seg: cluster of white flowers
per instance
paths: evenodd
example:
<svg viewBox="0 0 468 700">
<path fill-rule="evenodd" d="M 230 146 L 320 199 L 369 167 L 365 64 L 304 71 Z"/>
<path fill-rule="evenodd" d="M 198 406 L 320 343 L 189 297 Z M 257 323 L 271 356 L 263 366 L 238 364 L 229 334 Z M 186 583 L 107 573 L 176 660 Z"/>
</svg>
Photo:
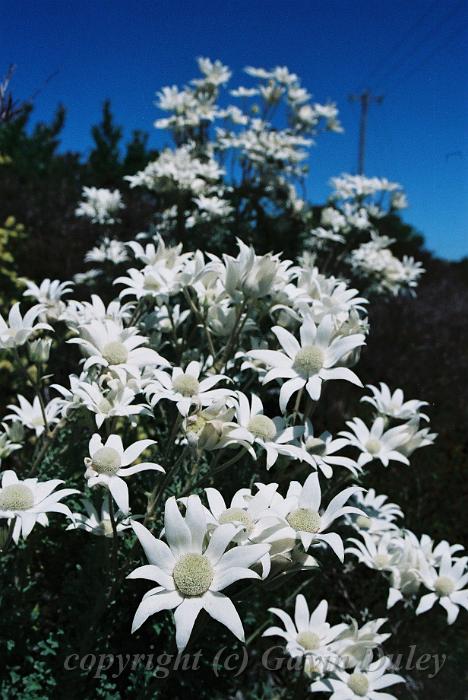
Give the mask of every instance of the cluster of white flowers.
<svg viewBox="0 0 468 700">
<path fill-rule="evenodd" d="M 88 218 L 91 222 L 99 224 L 115 224 L 119 219 L 119 211 L 124 208 L 120 191 L 116 189 L 113 191 L 104 188 L 88 187 L 85 186 L 82 193 L 83 199 L 79 204 L 75 212 L 76 216 Z"/>
<path fill-rule="evenodd" d="M 416 612 L 424 612 L 438 599 L 453 623 L 460 605 L 467 607 L 466 557 L 453 557 L 459 548 L 414 535 L 395 524 L 402 510 L 361 485 L 379 460 L 385 467 L 394 460 L 408 465 L 412 452 L 434 441 L 422 401 L 405 401 L 401 390 L 391 391 L 383 383 L 361 399 L 376 410 L 370 428 L 357 416 L 337 436 L 314 430 L 325 390 L 329 399 L 338 383 L 362 387 L 357 367 L 368 331 L 367 300 L 342 277 L 327 276 L 308 252 L 297 262 L 272 253 L 262 255 L 238 239 L 238 255 L 186 250 L 149 233 L 125 244 L 107 239 L 86 257 L 98 266 L 109 261 L 124 266 L 123 274 L 107 272 L 117 292 L 110 304 L 94 293 L 89 300 L 65 299 L 74 285 L 47 280 L 29 286 L 24 296 L 38 302 L 22 316 L 19 304 L 13 305 L 6 321 L 0 315 L 0 347 L 32 381 L 10 406 L 0 434 L 0 458 L 13 461 L 21 477 L 6 469 L 0 491 L 0 518 L 6 519 L 14 542 L 27 537 L 36 523 L 47 525 L 47 512 L 59 512 L 72 520 L 66 529 L 114 539 L 114 556 L 127 577 L 155 581 L 135 612 L 133 631 L 161 610 L 174 610 L 177 648 L 185 648 L 201 609 L 244 640 L 244 628 L 237 609 L 225 589 L 246 579 L 256 580 L 254 588 L 285 574 L 308 570 L 312 578 L 319 567 L 340 566 L 347 551 L 370 567 L 389 573 L 391 581 L 389 603 L 413 598 L 424 585 L 430 592 L 422 597 Z M 273 609 L 286 628 L 271 628 L 264 634 L 284 636 L 290 655 L 308 657 L 304 669 L 312 679 L 311 691 L 331 692 L 333 698 L 393 698 L 377 691 L 403 679 L 387 672 L 388 662 L 378 664 L 371 652 L 389 636 L 378 632 L 385 620 L 372 620 L 359 628 L 357 622 L 329 627 L 326 599 L 310 615 L 304 596 L 296 597 L 295 621 L 280 609 Z M 165 88 L 159 95 L 160 106 L 174 113 L 167 124 L 179 134 L 179 148 L 165 151 L 142 172 L 129 178 L 131 186 L 143 185 L 153 190 L 184 192 L 207 217 L 229 217 L 230 211 L 215 150 L 202 150 L 180 136 L 219 117 L 215 96 L 231 74 L 221 63 L 199 59 L 203 77 L 184 90 Z M 337 129 L 335 107 L 308 104 L 310 97 L 286 68 L 270 70 L 248 69 L 248 74 L 262 80 L 260 86 L 235 90 L 236 97 L 261 97 L 269 109 L 285 98 L 296 121 L 278 133 L 267 125 L 268 109 L 260 118 L 247 119 L 244 132 L 222 132 L 219 149 L 236 144 L 250 164 L 262 169 L 282 160 L 294 171 L 308 134 L 322 117 Z M 82 512 L 73 513 L 59 500 L 79 493 L 75 488 L 55 491 L 60 479 L 40 481 L 41 457 L 72 419 L 88 434 L 88 448 L 83 451 Z M 330 206 L 322 212 L 322 226 L 340 236 L 351 226 L 367 229 L 370 208 L 348 210 Z M 399 193 L 398 187 L 383 180 L 345 177 L 334 183 L 341 199 L 360 198 L 380 192 Z M 108 197 L 91 188 L 86 191 L 90 219 L 110 224 L 121 205 L 119 196 Z M 68 351 L 72 360 L 66 385 L 52 382 L 46 370 L 50 354 Z M 119 542 L 136 535 L 149 563 L 130 571 L 131 564 Z M 346 528 L 354 528 L 363 539 L 351 538 L 345 551 Z M 227 475 L 237 490 L 228 497 Z M 149 461 L 139 461 L 143 452 L 150 454 Z M 333 665 L 321 663 L 333 656 Z"/>
</svg>

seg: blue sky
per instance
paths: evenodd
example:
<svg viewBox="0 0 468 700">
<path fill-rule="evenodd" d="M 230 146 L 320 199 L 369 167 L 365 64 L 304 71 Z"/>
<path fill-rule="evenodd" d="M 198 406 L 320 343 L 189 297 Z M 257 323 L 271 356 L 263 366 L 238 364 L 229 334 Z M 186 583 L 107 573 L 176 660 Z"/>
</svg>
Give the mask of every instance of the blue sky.
<svg viewBox="0 0 468 700">
<path fill-rule="evenodd" d="M 346 134 L 321 136 L 312 154 L 308 191 L 313 202 L 322 201 L 327 194 L 329 177 L 356 168 L 358 108 L 347 100 L 349 94 L 368 87 L 385 96 L 383 104 L 370 109 L 365 174 L 383 176 L 403 183 L 411 202 L 404 218 L 424 233 L 429 248 L 445 258 L 455 259 L 468 254 L 467 97 L 468 35 L 468 4 L 462 0 L 288 0 L 203 0 L 125 0 L 60 0 L 3 0 L 0 30 L 0 71 L 13 62 L 18 66 L 13 86 L 17 97 L 27 98 L 43 85 L 35 101 L 35 117 L 48 120 L 59 101 L 67 106 L 68 116 L 63 141 L 64 148 L 86 151 L 90 146 L 90 125 L 98 121 L 103 98 L 110 97 L 117 120 L 127 131 L 137 127 L 150 131 L 152 144 L 159 145 L 161 137 L 151 126 L 158 113 L 153 104 L 155 91 L 166 84 L 183 84 L 196 74 L 194 58 L 201 55 L 220 59 L 234 69 L 233 85 L 241 83 L 244 65 L 286 65 L 301 76 L 304 84 L 318 101 L 330 98 L 338 103 Z M 57 71 L 56 75 L 45 85 L 46 78 Z"/>
</svg>

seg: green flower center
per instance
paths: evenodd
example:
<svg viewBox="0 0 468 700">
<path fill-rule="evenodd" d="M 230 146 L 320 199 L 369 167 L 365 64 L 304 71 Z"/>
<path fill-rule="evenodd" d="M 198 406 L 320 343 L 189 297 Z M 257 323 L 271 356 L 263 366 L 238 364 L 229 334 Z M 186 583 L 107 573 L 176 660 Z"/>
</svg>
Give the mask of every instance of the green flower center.
<svg viewBox="0 0 468 700">
<path fill-rule="evenodd" d="M 123 364 L 127 361 L 128 357 L 128 351 L 125 345 L 118 341 L 113 341 L 108 343 L 103 347 L 102 351 L 102 355 L 105 360 L 111 365 L 116 365 Z"/>
<path fill-rule="evenodd" d="M 144 288 L 147 290 L 151 292 L 156 292 L 160 290 L 161 289 L 161 285 L 159 281 L 155 278 L 152 276 L 146 276 L 144 282 Z"/>
<path fill-rule="evenodd" d="M 247 533 L 251 532 L 253 528 L 254 524 L 250 516 L 247 511 L 241 508 L 235 507 L 231 507 L 224 511 L 219 518 L 219 524 L 232 523 L 239 524 L 243 525 Z"/>
<path fill-rule="evenodd" d="M 0 510 L 7 511 L 26 510 L 30 508 L 34 505 L 34 496 L 32 490 L 27 485 L 20 483 L 16 483 L 7 486 L 0 490 Z"/>
<path fill-rule="evenodd" d="M 276 434 L 276 428 L 274 422 L 268 417 L 264 415 L 255 415 L 250 421 L 248 425 L 248 430 L 256 436 L 256 437 L 271 441 L 275 438 Z"/>
<path fill-rule="evenodd" d="M 356 522 L 357 526 L 361 529 L 365 529 L 366 530 L 370 528 L 372 523 L 371 519 L 367 516 L 361 515 L 359 515 L 356 520 Z"/>
<path fill-rule="evenodd" d="M 312 632 L 308 631 L 304 631 L 299 633 L 296 639 L 297 643 L 301 645 L 304 649 L 309 650 L 315 650 L 319 648 L 321 642 L 320 637 L 316 634 Z"/>
<path fill-rule="evenodd" d="M 385 567 L 389 564 L 390 558 L 388 554 L 377 554 L 374 558 L 374 564 L 377 569 L 381 569 Z"/>
<path fill-rule="evenodd" d="M 436 580 L 434 586 L 435 592 L 440 596 L 448 596 L 454 591 L 455 587 L 454 581 L 450 578 L 446 576 L 439 576 Z"/>
<path fill-rule="evenodd" d="M 317 533 L 320 529 L 321 519 L 319 513 L 313 510 L 305 508 L 300 508 L 291 512 L 286 519 L 293 529 L 300 531 L 311 533 Z"/>
<path fill-rule="evenodd" d="M 119 454 L 115 449 L 108 447 L 101 447 L 92 457 L 92 468 L 97 472 L 101 474 L 113 475 L 120 469 L 121 463 L 121 458 Z"/>
<path fill-rule="evenodd" d="M 99 402 L 99 403 L 97 407 L 100 412 L 103 413 L 107 413 L 112 409 L 112 405 L 108 399 L 104 398 Z"/>
<path fill-rule="evenodd" d="M 308 377 L 318 373 L 323 367 L 325 358 L 323 350 L 319 347 L 315 345 L 309 345 L 300 349 L 296 355 L 293 364 L 293 368 L 301 375 Z"/>
<path fill-rule="evenodd" d="M 209 588 L 213 580 L 214 574 L 212 566 L 210 562 L 206 556 L 199 554 L 185 554 L 179 559 L 174 568 L 173 572 L 173 576 L 175 584 L 180 593 L 185 596 L 199 596 L 205 593 Z"/>
<path fill-rule="evenodd" d="M 190 397 L 198 394 L 199 388 L 199 384 L 198 380 L 194 377 L 190 375 L 185 374 L 181 374 L 175 378 L 172 383 L 175 391 L 181 394 L 185 397 Z"/>
<path fill-rule="evenodd" d="M 348 687 L 357 695 L 362 697 L 366 695 L 369 689 L 369 682 L 367 678 L 364 674 L 356 672 L 351 675 L 348 680 Z"/>
<path fill-rule="evenodd" d="M 375 438 L 371 438 L 365 443 L 365 447 L 369 454 L 373 455 L 377 455 L 380 451 L 381 447 L 381 444 L 379 440 Z"/>
<path fill-rule="evenodd" d="M 319 438 L 311 437 L 306 439 L 305 447 L 308 453 L 319 456 L 323 456 L 326 452 L 326 443 Z"/>
</svg>

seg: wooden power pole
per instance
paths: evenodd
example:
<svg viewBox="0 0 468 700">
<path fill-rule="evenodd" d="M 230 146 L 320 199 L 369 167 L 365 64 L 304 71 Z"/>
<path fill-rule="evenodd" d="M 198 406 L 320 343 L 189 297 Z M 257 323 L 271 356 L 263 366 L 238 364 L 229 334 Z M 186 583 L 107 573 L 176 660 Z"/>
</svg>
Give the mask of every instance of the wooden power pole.
<svg viewBox="0 0 468 700">
<path fill-rule="evenodd" d="M 357 171 L 361 176 L 364 172 L 365 149 L 366 141 L 366 132 L 369 107 L 372 101 L 380 105 L 384 99 L 383 95 L 377 96 L 373 95 L 369 90 L 365 90 L 360 94 L 348 96 L 351 103 L 356 101 L 360 103 L 360 116 L 359 137 L 358 160 L 358 166 Z"/>
</svg>

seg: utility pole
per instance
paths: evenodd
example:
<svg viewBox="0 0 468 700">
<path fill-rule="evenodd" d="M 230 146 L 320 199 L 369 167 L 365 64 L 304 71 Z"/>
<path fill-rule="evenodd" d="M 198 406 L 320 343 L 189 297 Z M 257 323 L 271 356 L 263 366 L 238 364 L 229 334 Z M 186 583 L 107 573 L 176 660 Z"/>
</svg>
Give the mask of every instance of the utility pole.
<svg viewBox="0 0 468 700">
<path fill-rule="evenodd" d="M 372 101 L 380 105 L 385 97 L 383 95 L 377 96 L 373 95 L 370 91 L 366 89 L 360 94 L 348 96 L 351 103 L 356 101 L 360 103 L 360 115 L 359 138 L 358 161 L 358 174 L 362 175 L 364 171 L 365 147 L 367 122 L 369 107 Z"/>
</svg>

